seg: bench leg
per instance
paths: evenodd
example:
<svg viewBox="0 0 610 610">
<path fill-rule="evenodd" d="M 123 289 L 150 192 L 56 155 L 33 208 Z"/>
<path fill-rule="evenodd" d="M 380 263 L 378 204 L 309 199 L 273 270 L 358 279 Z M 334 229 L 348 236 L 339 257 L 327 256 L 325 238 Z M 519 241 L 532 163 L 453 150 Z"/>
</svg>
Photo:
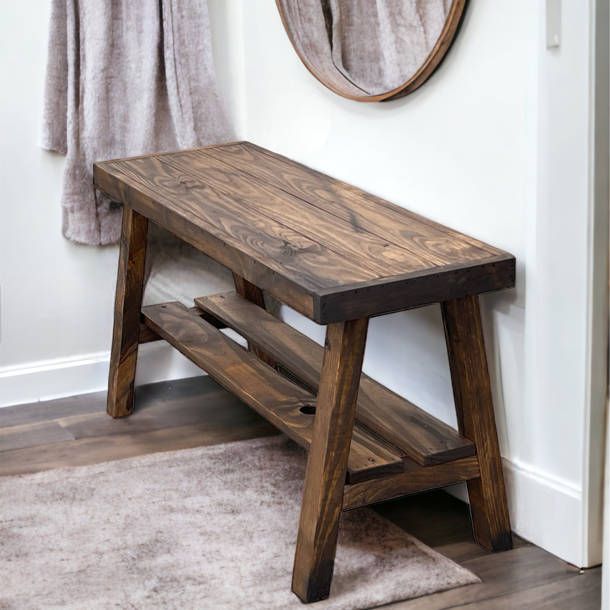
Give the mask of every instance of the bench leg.
<svg viewBox="0 0 610 610">
<path fill-rule="evenodd" d="M 107 406 L 107 413 L 115 418 L 129 415 L 133 411 L 134 391 L 134 383 L 140 331 L 140 316 L 145 272 L 148 220 L 125 205 L 123 212 L 122 228 L 115 300 L 114 322 L 109 375 Z"/>
<path fill-rule="evenodd" d="M 291 590 L 305 603 L 318 601 L 328 597 L 332 578 L 338 531 L 349 452 L 356 411 L 356 403 L 368 323 L 367 319 L 331 324 L 327 327 L 325 349 L 311 443 L 306 472 Z"/>
<path fill-rule="evenodd" d="M 460 432 L 475 443 L 480 469 L 480 478 L 467 482 L 474 536 L 477 543 L 489 550 L 500 551 L 512 548 L 511 530 L 494 414 L 492 396 L 481 321 L 478 297 L 476 295 L 441 303 L 457 415 Z"/>
<path fill-rule="evenodd" d="M 243 298 L 264 309 L 265 309 L 265 304 L 263 291 L 258 287 L 236 273 L 233 273 L 233 277 L 236 293 Z M 277 368 L 277 363 L 271 356 L 256 346 L 248 342 L 249 349 L 261 360 L 273 368 Z"/>
</svg>

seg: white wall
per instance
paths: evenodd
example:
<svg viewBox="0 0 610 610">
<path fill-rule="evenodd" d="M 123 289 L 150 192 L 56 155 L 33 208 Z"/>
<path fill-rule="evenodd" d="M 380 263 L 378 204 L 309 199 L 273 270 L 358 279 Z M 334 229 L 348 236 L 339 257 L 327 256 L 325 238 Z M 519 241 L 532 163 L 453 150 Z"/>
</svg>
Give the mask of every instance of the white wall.
<svg viewBox="0 0 610 610">
<path fill-rule="evenodd" d="M 0 183 L 2 190 L 0 233 L 0 406 L 105 389 L 106 385 L 118 249 L 114 247 L 97 248 L 75 245 L 62 238 L 60 201 L 63 157 L 41 150 L 38 145 L 42 112 L 42 98 L 47 51 L 47 33 L 50 2 L 39 0 L 35 2 L 4 2 L 0 9 L 0 135 Z M 240 38 L 231 31 L 239 25 L 233 13 L 237 3 L 209 0 L 221 94 L 229 101 L 229 112 L 238 129 L 243 126 L 239 107 L 241 99 L 235 90 L 241 80 L 237 76 L 239 47 L 228 42 Z M 139 368 L 138 381 L 145 382 L 196 374 L 199 370 L 167 346 L 155 344 L 144 346 Z"/>
<path fill-rule="evenodd" d="M 527 0 L 472 0 L 457 41 L 437 74 L 415 94 L 394 103 L 365 105 L 341 99 L 320 86 L 299 62 L 284 33 L 273 2 L 266 0 L 209 0 L 220 86 L 239 134 L 516 254 L 518 262 L 518 288 L 482 298 L 502 450 L 506 463 L 513 523 L 518 533 L 580 566 L 596 561 L 596 552 L 586 539 L 590 386 L 586 364 L 591 361 L 591 204 L 592 114 L 590 56 L 591 39 L 590 8 L 594 0 L 563 0 L 562 48 L 552 51 L 545 50 L 543 2 Z M 71 244 L 61 237 L 59 202 L 63 160 L 37 148 L 46 47 L 48 2 L 2 4 L 0 23 L 0 183 L 3 188 L 0 271 L 0 405 L 102 389 L 106 381 L 117 248 L 89 248 Z M 433 306 L 372 321 L 365 366 L 370 374 L 445 420 L 454 423 L 453 404 L 439 311 Z M 194 371 L 161 345 L 145 345 L 140 381 L 181 376 Z M 322 330 L 288 312 L 288 318 L 320 339 Z"/>
<path fill-rule="evenodd" d="M 502 452 L 506 462 L 513 525 L 518 533 L 580 566 L 590 561 L 583 524 L 587 389 L 590 186 L 590 2 L 563 1 L 562 48 L 550 51 L 545 48 L 544 3 L 527 0 L 473 0 L 461 31 L 443 66 L 422 89 L 400 101 L 367 105 L 342 99 L 321 86 L 300 63 L 283 30 L 273 2 L 246 0 L 243 5 L 247 138 L 516 254 L 517 260 L 517 289 L 482 298 Z M 455 422 L 446 354 L 438 306 L 373 320 L 364 364 L 367 372 L 448 422 Z M 322 331 L 289 312 L 287 317 L 319 338 Z"/>
</svg>

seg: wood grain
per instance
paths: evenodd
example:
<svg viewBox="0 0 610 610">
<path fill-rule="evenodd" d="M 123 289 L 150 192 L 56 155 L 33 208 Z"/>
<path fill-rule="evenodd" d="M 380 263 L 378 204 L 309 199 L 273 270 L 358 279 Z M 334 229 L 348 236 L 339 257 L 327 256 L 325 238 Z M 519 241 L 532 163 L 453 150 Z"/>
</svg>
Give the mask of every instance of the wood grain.
<svg viewBox="0 0 610 610">
<path fill-rule="evenodd" d="M 514 256 L 400 208 L 352 186 L 249 143 L 237 143 L 202 149 L 97 163 L 94 168 L 95 184 L 112 198 L 130 206 L 230 268 L 237 275 L 321 324 L 377 315 L 514 285 Z"/>
<path fill-rule="evenodd" d="M 148 219 L 129 208 L 124 206 L 123 213 L 115 301 L 113 333 L 108 384 L 107 413 L 113 417 L 125 417 L 133 411 L 134 386 L 140 330 L 140 310 L 142 302 L 147 241 Z"/>
<path fill-rule="evenodd" d="M 365 191 L 349 183 L 338 180 L 281 155 L 248 142 L 209 148 L 201 151 L 202 156 L 214 158 L 264 184 L 272 186 L 301 200 L 320 212 L 335 217 L 334 222 L 343 221 L 349 223 L 353 229 L 373 235 L 406 251 L 415 262 L 423 266 L 442 266 L 467 261 L 480 262 L 483 258 L 501 256 L 506 253 L 487 244 L 416 214 L 406 209 Z"/>
<path fill-rule="evenodd" d="M 484 547 L 497 550 L 510 548 L 511 537 L 477 297 L 479 293 L 513 286 L 516 260 L 509 254 L 250 143 L 235 143 L 216 147 L 97 163 L 93 171 L 96 185 L 125 206 L 107 410 L 116 417 L 131 413 L 138 342 L 165 339 L 275 426 L 309 450 L 305 486 L 293 576 L 293 589 L 304 602 L 326 598 L 330 589 L 340 510 L 467 480 L 471 502 L 475 539 Z M 360 373 L 369 317 L 441 301 L 459 425 L 459 433 Z M 197 299 L 199 308 L 192 312 L 175 302 L 145 307 L 140 316 L 146 240 L 148 218 L 228 267 L 233 273 L 238 296 Z M 265 312 L 264 292 L 328 327 L 324 349 Z M 217 330 L 226 323 L 248 339 L 249 352 Z M 83 434 L 82 428 L 72 421 L 70 434 Z"/>
<path fill-rule="evenodd" d="M 305 603 L 318 601 L 328 597 L 332 579 L 339 523 L 342 507 L 345 476 L 356 411 L 356 405 L 362 361 L 364 353 L 368 320 L 362 319 L 348 322 L 334 324 L 327 327 L 324 356 L 312 442 L 308 458 L 295 556 L 292 584 L 292 591 Z"/>
<path fill-rule="evenodd" d="M 459 458 L 474 455 L 474 444 L 449 426 L 362 373 L 358 398 L 357 421 L 395 446 L 406 456 L 420 465 L 438 464 Z M 285 369 L 295 376 L 315 393 L 318 389 L 324 351 L 322 346 L 270 314 L 252 305 L 234 293 L 226 293 L 194 299 L 200 309 L 219 319 L 267 353 Z"/>
<path fill-rule="evenodd" d="M 425 259 L 419 260 L 416 254 L 393 244 L 385 238 L 369 232 L 360 231 L 358 242 L 354 238 L 355 227 L 353 219 L 336 216 L 321 207 L 305 205 L 303 200 L 267 181 L 261 180 L 246 173 L 244 166 L 238 169 L 218 159 L 208 152 L 177 153 L 169 157 L 159 157 L 162 162 L 190 175 L 223 193 L 239 204 L 254 210 L 258 214 L 279 222 L 347 258 L 354 257 L 378 277 L 416 270 L 430 261 Z"/>
<path fill-rule="evenodd" d="M 276 427 L 305 448 L 309 448 L 312 442 L 316 419 L 307 410 L 315 405 L 315 398 L 311 393 L 289 381 L 213 327 L 177 302 L 144 307 L 142 311 L 147 325 L 204 370 L 223 387 L 245 402 Z M 361 429 L 356 429 L 349 453 L 347 480 L 354 482 L 402 470 L 402 458 L 392 447 Z"/>
<path fill-rule="evenodd" d="M 244 207 L 233 207 L 225 195 L 166 165 L 152 157 L 128 162 L 113 162 L 113 171 L 119 170 L 117 182 L 100 167 L 97 173 L 98 185 L 113 198 L 117 197 L 182 239 L 193 245 L 253 284 L 270 292 L 305 315 L 312 317 L 314 308 L 313 294 L 322 287 L 337 285 L 336 270 L 340 269 L 343 276 L 356 281 L 370 279 L 374 274 L 360 269 L 356 263 L 347 261 L 297 232 L 279 223 L 266 220 Z"/>
<path fill-rule="evenodd" d="M 423 491 L 440 488 L 478 478 L 480 474 L 477 457 L 473 456 L 434 466 L 423 467 L 413 463 L 405 463 L 405 472 L 357 484 L 347 486 L 344 492 L 343 510 L 349 510 Z"/>
<path fill-rule="evenodd" d="M 236 293 L 243 299 L 263 310 L 265 309 L 265 300 L 263 291 L 234 272 L 233 277 Z M 248 348 L 256 354 L 260 359 L 271 367 L 276 368 L 276 361 L 259 346 L 248 341 Z"/>
<path fill-rule="evenodd" d="M 144 323 L 142 316 L 141 315 L 139 340 L 140 344 L 162 340 L 163 339 Z M 226 328 L 226 325 L 216 318 L 206 312 L 203 311 L 196 307 L 192 307 L 188 310 L 195 315 L 199 316 L 211 325 L 218 329 Z"/>
<path fill-rule="evenodd" d="M 496 430 L 492 396 L 479 307 L 478 297 L 474 296 L 442 303 L 442 310 L 455 402 L 460 432 L 476 444 L 480 468 L 480 478 L 467 482 L 475 539 L 485 548 L 495 550 L 506 550 L 512 547 L 511 532 L 500 452 Z"/>
</svg>

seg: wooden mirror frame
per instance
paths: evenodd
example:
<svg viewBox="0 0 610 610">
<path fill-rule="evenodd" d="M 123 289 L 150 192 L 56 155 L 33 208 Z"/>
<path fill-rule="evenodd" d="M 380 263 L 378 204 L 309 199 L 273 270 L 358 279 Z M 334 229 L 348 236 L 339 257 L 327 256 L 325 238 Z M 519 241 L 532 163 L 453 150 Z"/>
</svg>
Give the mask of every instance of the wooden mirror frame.
<svg viewBox="0 0 610 610">
<path fill-rule="evenodd" d="M 296 43 L 280 0 L 276 0 L 276 5 L 280 14 L 283 25 L 293 47 L 302 62 L 311 74 L 326 87 L 335 93 L 345 98 L 360 102 L 375 102 L 388 101 L 401 98 L 415 91 L 427 81 L 439 66 L 449 50 L 455 38 L 463 19 L 468 0 L 454 0 L 437 41 L 426 59 L 413 76 L 397 87 L 386 92 L 375 94 L 369 94 L 355 95 L 349 91 L 343 90 L 320 74 L 319 72 L 303 54 Z"/>
</svg>

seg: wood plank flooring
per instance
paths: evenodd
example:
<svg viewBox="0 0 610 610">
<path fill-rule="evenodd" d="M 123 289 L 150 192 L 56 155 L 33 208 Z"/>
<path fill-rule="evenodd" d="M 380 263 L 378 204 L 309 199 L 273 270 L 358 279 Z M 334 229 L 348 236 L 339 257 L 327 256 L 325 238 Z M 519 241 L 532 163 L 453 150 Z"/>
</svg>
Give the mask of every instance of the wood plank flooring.
<svg viewBox="0 0 610 610">
<path fill-rule="evenodd" d="M 130 418 L 113 420 L 105 412 L 105 392 L 0 409 L 0 476 L 33 472 L 55 468 L 94 463 L 155 452 L 187 448 L 274 434 L 274 428 L 207 377 L 137 387 L 136 410 Z M 382 504 L 377 510 L 430 546 L 473 571 L 482 578 L 482 583 L 388 606 L 393 610 L 444 610 L 448 609 L 491 610 L 501 609 L 556 610 L 597 610 L 600 606 L 601 570 L 597 568 L 582 572 L 541 549 L 515 537 L 515 548 L 507 553 L 488 554 L 472 541 L 467 505 L 442 492 L 431 492 Z"/>
</svg>

